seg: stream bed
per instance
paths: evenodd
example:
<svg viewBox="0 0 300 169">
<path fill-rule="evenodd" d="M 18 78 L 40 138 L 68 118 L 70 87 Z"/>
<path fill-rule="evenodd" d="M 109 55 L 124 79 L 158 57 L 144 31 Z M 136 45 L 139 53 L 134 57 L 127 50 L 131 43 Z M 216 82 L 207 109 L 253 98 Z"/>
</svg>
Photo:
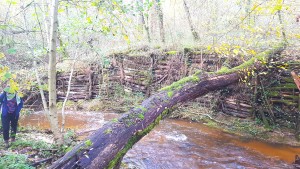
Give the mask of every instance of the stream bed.
<svg viewBox="0 0 300 169">
<path fill-rule="evenodd" d="M 122 168 L 143 169 L 193 169 L 212 168 L 216 169 L 227 168 L 247 169 L 254 168 L 276 168 L 280 169 L 287 168 L 293 168 L 292 164 L 296 154 L 300 154 L 300 147 L 295 147 L 278 144 L 272 144 L 255 140 L 247 139 L 220 131 L 220 130 L 208 127 L 204 124 L 191 122 L 180 120 L 167 119 L 162 121 L 147 135 L 134 145 L 132 149 L 127 152 L 126 157 L 124 155 Z M 119 116 L 119 114 L 110 113 L 88 112 L 66 112 L 66 128 L 73 129 L 80 133 L 82 132 L 94 130 L 100 127 L 108 121 Z M 44 114 L 38 112 L 22 117 L 20 121 L 21 126 L 29 126 L 40 129 L 47 129 L 51 128 Z"/>
</svg>

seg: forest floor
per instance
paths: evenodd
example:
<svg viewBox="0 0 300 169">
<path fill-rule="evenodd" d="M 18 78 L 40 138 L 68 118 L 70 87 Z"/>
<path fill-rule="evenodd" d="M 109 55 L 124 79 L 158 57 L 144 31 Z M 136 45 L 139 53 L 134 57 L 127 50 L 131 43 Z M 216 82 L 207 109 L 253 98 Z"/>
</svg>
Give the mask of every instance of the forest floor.
<svg viewBox="0 0 300 169">
<path fill-rule="evenodd" d="M 53 134 L 47 130 L 36 130 L 21 128 L 17 134 L 15 142 L 10 142 L 10 147 L 5 149 L 3 139 L 0 139 L 0 169 L 29 169 L 42 168 L 40 169 L 46 168 L 54 161 L 66 153 L 69 147 L 73 147 L 77 142 L 74 132 L 67 132 L 64 137 L 65 143 L 63 146 L 59 146 L 53 143 Z"/>
</svg>

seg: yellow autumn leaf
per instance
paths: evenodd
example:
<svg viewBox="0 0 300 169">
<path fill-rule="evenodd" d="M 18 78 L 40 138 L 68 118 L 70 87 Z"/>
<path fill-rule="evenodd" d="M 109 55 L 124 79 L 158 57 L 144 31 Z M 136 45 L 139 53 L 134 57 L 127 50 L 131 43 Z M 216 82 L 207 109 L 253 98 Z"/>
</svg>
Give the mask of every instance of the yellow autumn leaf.
<svg viewBox="0 0 300 169">
<path fill-rule="evenodd" d="M 5 54 L 4 53 L 0 53 L 0 59 L 4 58 L 5 56 Z"/>
<path fill-rule="evenodd" d="M 18 88 L 18 86 L 17 82 L 16 82 L 12 79 L 10 79 L 9 82 L 10 87 L 14 89 Z"/>
<path fill-rule="evenodd" d="M 20 97 L 24 97 L 24 94 L 22 92 L 18 92 L 18 96 Z"/>
<path fill-rule="evenodd" d="M 6 0 L 6 2 L 11 4 L 12 5 L 16 5 L 17 3 L 17 1 L 10 0 Z"/>
<path fill-rule="evenodd" d="M 239 49 L 241 49 L 241 46 L 236 45 L 235 47 L 234 45 L 234 48 Z"/>
<path fill-rule="evenodd" d="M 233 52 L 236 56 L 237 55 L 239 54 L 239 50 L 238 49 L 234 49 Z"/>
<path fill-rule="evenodd" d="M 2 70 L 4 71 L 8 71 L 10 69 L 6 66 L 4 66 Z"/>
<path fill-rule="evenodd" d="M 65 10 L 63 8 L 59 8 L 58 11 L 58 13 L 63 13 Z"/>
<path fill-rule="evenodd" d="M 98 6 L 98 3 L 96 2 L 91 2 L 91 6 Z"/>
<path fill-rule="evenodd" d="M 280 30 L 276 30 L 276 35 L 277 37 L 281 37 L 281 33 Z"/>
<path fill-rule="evenodd" d="M 88 23 L 92 23 L 92 21 L 91 17 L 87 17 L 86 19 Z"/>
<path fill-rule="evenodd" d="M 249 50 L 248 53 L 254 55 L 258 54 L 256 53 L 255 50 Z"/>
<path fill-rule="evenodd" d="M 212 48 L 212 46 L 210 45 L 209 46 L 208 44 L 207 49 L 209 52 Z"/>
<path fill-rule="evenodd" d="M 128 43 L 130 43 L 129 36 L 128 35 L 124 35 L 124 40 Z"/>
</svg>

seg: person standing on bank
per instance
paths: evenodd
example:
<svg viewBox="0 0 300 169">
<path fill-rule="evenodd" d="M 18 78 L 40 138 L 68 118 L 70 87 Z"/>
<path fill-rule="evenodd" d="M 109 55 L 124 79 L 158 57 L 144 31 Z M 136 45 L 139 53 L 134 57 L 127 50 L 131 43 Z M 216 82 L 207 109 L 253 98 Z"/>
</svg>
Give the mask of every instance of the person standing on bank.
<svg viewBox="0 0 300 169">
<path fill-rule="evenodd" d="M 15 140 L 17 129 L 18 121 L 20 112 L 23 106 L 23 102 L 21 98 L 17 95 L 16 91 L 12 90 L 9 86 L 3 89 L 5 90 L 0 94 L 0 103 L 1 119 L 3 131 L 3 136 L 5 144 L 5 147 L 8 148 L 9 146 L 9 131 L 11 127 L 11 135 L 10 133 L 11 142 L 14 142 Z"/>
</svg>

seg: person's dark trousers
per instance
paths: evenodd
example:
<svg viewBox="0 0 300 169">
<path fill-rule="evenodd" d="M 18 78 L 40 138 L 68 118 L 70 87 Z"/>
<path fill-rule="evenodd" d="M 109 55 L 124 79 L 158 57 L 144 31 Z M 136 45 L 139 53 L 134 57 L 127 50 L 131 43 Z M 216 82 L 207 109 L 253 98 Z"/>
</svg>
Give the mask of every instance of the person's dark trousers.
<svg viewBox="0 0 300 169">
<path fill-rule="evenodd" d="M 11 138 L 15 139 L 16 134 L 17 130 L 17 127 L 18 119 L 15 114 L 16 113 L 9 113 L 5 116 L 1 116 L 2 125 L 3 131 L 3 137 L 5 141 L 9 140 L 9 131 L 11 127 Z"/>
</svg>

